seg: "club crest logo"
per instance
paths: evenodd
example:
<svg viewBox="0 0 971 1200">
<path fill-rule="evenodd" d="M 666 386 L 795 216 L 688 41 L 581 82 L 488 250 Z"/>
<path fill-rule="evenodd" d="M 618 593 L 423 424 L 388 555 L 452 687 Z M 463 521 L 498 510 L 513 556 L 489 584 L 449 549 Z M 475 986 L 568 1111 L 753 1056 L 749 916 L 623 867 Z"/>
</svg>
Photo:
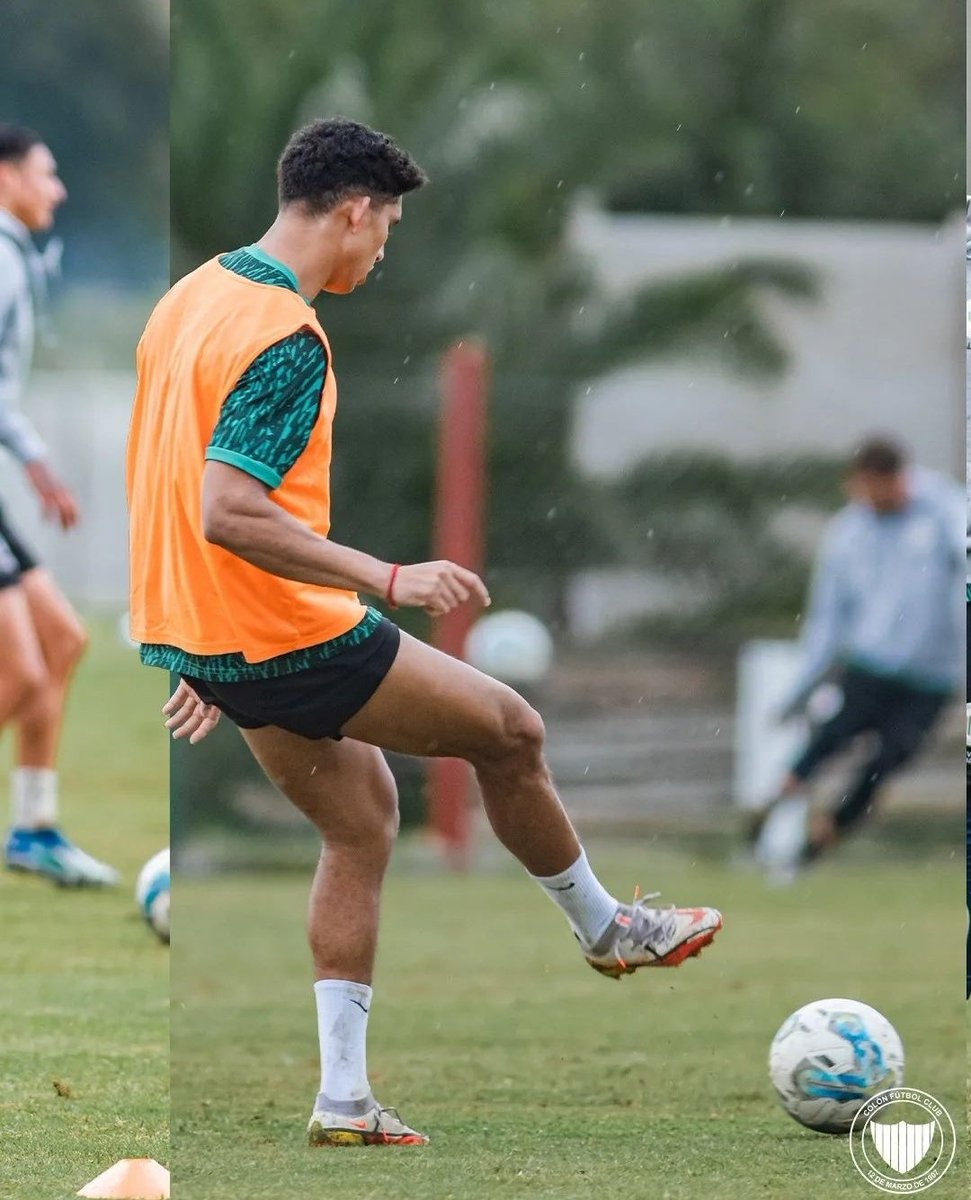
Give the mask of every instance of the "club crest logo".
<svg viewBox="0 0 971 1200">
<path fill-rule="evenodd" d="M 941 1178 L 953 1162 L 956 1148 L 956 1136 L 953 1121 L 945 1108 L 932 1096 L 916 1088 L 898 1087 L 885 1090 L 873 1096 L 859 1109 L 850 1132 L 850 1150 L 855 1165 L 860 1174 L 881 1191 L 902 1194 L 912 1194 L 929 1188 Z"/>
</svg>

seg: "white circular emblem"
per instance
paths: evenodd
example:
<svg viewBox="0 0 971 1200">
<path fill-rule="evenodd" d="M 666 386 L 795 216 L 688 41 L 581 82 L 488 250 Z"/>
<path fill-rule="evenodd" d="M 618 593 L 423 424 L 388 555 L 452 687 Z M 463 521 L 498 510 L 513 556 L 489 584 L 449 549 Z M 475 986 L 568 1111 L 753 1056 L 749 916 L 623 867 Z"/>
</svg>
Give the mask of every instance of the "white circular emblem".
<svg viewBox="0 0 971 1200">
<path fill-rule="evenodd" d="M 884 1192 L 908 1195 L 927 1189 L 939 1181 L 953 1162 L 956 1149 L 956 1136 L 954 1124 L 946 1109 L 931 1095 L 918 1089 L 904 1086 L 888 1089 L 876 1094 L 861 1107 L 854 1119 L 849 1136 L 851 1154 L 857 1170 L 875 1187 Z"/>
</svg>

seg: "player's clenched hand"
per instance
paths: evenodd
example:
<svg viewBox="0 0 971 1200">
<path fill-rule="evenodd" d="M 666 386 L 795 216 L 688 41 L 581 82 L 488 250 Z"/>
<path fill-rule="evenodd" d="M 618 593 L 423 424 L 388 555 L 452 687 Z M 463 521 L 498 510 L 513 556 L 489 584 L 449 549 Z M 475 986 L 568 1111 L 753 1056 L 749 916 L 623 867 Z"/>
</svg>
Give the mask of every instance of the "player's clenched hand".
<svg viewBox="0 0 971 1200">
<path fill-rule="evenodd" d="M 203 739 L 218 723 L 221 713 L 217 706 L 204 703 L 190 686 L 183 679 L 173 694 L 163 707 L 162 712 L 168 718 L 165 723 L 165 727 L 170 730 L 174 739 L 189 738 L 190 744 L 195 744 Z"/>
<path fill-rule="evenodd" d="M 475 573 L 449 561 L 403 565 L 398 569 L 389 598 L 399 607 L 420 607 L 433 616 L 442 615 L 473 598 L 484 606 L 491 605 L 491 600 L 483 582 Z"/>
</svg>

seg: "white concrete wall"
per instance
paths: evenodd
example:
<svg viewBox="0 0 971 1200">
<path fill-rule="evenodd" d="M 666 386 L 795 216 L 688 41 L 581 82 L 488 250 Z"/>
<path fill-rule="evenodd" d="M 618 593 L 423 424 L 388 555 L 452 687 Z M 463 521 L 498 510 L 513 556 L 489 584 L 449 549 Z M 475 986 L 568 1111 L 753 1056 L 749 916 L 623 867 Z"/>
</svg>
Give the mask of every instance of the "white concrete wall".
<svg viewBox="0 0 971 1200">
<path fill-rule="evenodd" d="M 943 229 L 921 226 L 777 219 L 616 216 L 581 210 L 572 223 L 572 237 L 610 294 L 621 295 L 639 285 L 750 258 L 788 259 L 815 271 L 821 295 L 813 302 L 771 300 L 764 305 L 765 315 L 791 353 L 791 368 L 783 378 L 760 383 L 734 376 L 699 345 L 697 355 L 649 362 L 607 375 L 578 397 L 574 443 L 576 461 L 586 472 L 603 477 L 623 472 L 646 455 L 673 450 L 722 451 L 742 460 L 777 453 L 843 453 L 860 436 L 879 430 L 903 437 L 920 461 L 963 478 L 964 374 L 961 353 L 964 218 L 961 213 Z"/>
</svg>

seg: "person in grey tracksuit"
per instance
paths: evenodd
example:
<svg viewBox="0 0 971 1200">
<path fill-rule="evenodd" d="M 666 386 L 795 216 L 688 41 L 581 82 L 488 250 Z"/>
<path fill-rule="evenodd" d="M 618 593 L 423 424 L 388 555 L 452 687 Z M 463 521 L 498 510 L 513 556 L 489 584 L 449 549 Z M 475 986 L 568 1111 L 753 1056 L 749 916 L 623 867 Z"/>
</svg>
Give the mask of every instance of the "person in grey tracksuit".
<svg viewBox="0 0 971 1200">
<path fill-rule="evenodd" d="M 0 733 L 9 724 L 15 728 L 15 763 L 11 778 L 11 826 L 2 851 L 7 868 L 44 876 L 63 886 L 116 884 L 117 873 L 70 842 L 59 829 L 57 756 L 64 706 L 73 671 L 83 652 L 87 637 L 77 614 L 9 519 L 0 502 Z M 30 368 L 36 324 L 60 249 L 52 242 L 43 256 L 36 248 L 31 235 L 49 230 L 57 208 L 67 196 L 51 151 L 37 134 L 20 126 L 0 123 L 0 444 L 25 472 L 42 505 L 45 516 L 68 530 L 79 520 L 75 499 L 53 470 L 45 444 L 20 406 Z"/>
<path fill-rule="evenodd" d="M 965 571 L 965 497 L 959 485 L 943 475 L 910 465 L 902 448 L 889 439 L 873 438 L 854 453 L 846 479 L 851 502 L 830 522 L 817 561 L 801 644 L 802 664 L 780 716 L 784 719 L 801 711 L 816 685 L 828 674 L 834 674 L 843 699 L 837 711 L 816 728 L 783 782 L 778 804 L 799 802 L 821 765 L 863 734 L 869 738 L 869 748 L 854 777 L 826 809 L 811 816 L 797 859 L 810 862 L 866 818 L 887 781 L 913 758 L 960 687 L 965 667 L 959 650 L 964 633 L 962 587 Z"/>
</svg>

